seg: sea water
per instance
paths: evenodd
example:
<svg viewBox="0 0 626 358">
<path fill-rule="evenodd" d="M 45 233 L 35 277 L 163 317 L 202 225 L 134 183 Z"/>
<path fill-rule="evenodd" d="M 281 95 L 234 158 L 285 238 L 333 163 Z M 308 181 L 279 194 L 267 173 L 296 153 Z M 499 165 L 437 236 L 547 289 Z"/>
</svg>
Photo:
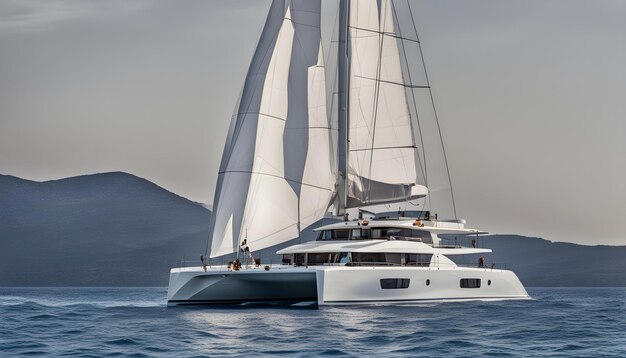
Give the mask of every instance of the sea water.
<svg viewBox="0 0 626 358">
<path fill-rule="evenodd" d="M 252 306 L 216 307 L 167 307 L 165 288 L 0 288 L 0 356 L 80 356 L 84 357 L 143 356 L 189 357 L 200 356 L 298 356 L 305 357 L 321 355 L 354 356 L 494 356 L 581 356 L 594 357 L 603 356 L 626 357 L 626 288 L 529 288 L 534 299 L 525 301 L 465 302 L 395 306 L 333 307 L 318 309 L 298 307 Z"/>
</svg>

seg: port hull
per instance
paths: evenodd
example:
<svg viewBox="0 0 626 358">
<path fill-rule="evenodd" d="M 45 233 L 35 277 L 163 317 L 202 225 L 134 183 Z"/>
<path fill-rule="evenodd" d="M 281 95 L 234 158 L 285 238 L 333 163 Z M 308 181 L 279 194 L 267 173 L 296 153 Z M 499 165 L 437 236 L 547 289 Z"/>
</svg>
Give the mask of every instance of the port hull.
<svg viewBox="0 0 626 358">
<path fill-rule="evenodd" d="M 267 271 L 260 269 L 247 269 L 236 271 L 223 267 L 205 271 L 201 268 L 183 269 L 172 269 L 170 276 L 170 283 L 168 289 L 168 305 L 195 304 L 220 304 L 258 302 L 288 302 L 317 301 L 317 291 L 315 271 L 307 270 L 275 270 Z"/>
</svg>

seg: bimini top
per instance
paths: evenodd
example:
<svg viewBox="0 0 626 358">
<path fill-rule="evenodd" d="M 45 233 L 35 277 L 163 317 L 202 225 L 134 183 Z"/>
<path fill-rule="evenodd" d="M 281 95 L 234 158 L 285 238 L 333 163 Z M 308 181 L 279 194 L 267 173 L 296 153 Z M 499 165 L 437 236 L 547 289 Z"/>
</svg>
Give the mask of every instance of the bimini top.
<svg viewBox="0 0 626 358">
<path fill-rule="evenodd" d="M 492 249 L 476 248 L 435 248 L 422 242 L 399 240 L 375 240 L 360 240 L 314 241 L 291 246 L 278 251 L 277 254 L 316 253 L 349 252 L 374 253 L 402 253 L 425 254 L 442 254 L 446 255 L 484 253 L 492 252 Z"/>
</svg>

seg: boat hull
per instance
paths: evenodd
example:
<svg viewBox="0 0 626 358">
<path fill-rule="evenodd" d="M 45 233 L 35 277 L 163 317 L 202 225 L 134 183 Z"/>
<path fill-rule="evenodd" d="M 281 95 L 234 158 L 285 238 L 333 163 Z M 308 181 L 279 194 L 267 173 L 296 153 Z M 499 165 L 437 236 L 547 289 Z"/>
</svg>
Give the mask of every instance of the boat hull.
<svg viewBox="0 0 626 358">
<path fill-rule="evenodd" d="M 210 269 L 206 272 L 200 268 L 193 269 L 172 269 L 170 276 L 170 281 L 168 289 L 168 305 L 195 304 L 228 304 L 252 302 L 292 302 L 317 301 L 317 291 L 315 271 L 307 270 L 275 270 L 267 271 L 260 269 L 249 269 L 236 271 L 225 268 Z"/>
<path fill-rule="evenodd" d="M 219 304 L 257 302 L 314 302 L 320 305 L 396 304 L 438 301 L 530 299 L 530 297 L 513 271 L 477 268 L 379 267 L 320 266 L 307 267 L 292 267 L 283 266 L 266 271 L 261 269 L 251 269 L 236 271 L 220 268 L 209 269 L 206 273 L 202 268 L 172 269 L 168 291 L 168 305 L 193 304 Z M 469 280 L 480 280 L 480 287 L 467 288 L 462 286 L 461 280 Z M 395 287 L 388 287 L 395 280 L 407 280 Z"/>
</svg>

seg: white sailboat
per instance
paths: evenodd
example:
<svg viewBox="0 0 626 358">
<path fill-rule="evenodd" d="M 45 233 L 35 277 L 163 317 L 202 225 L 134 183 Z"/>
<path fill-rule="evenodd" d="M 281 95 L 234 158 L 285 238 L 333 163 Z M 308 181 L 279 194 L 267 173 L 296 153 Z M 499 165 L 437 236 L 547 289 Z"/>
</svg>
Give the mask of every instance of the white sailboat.
<svg viewBox="0 0 626 358">
<path fill-rule="evenodd" d="M 241 253 L 235 261 L 228 265 L 171 268 L 167 300 L 169 304 L 241 303 L 263 301 L 314 302 L 320 305 L 391 303 L 426 301 L 482 299 L 522 299 L 530 297 L 513 272 L 482 264 L 467 268 L 456 264 L 446 256 L 488 253 L 490 249 L 445 244 L 444 235 L 478 235 L 480 231 L 466 228 L 464 220 L 440 220 L 428 210 L 401 211 L 374 214 L 363 210 L 356 220 L 347 220 L 347 211 L 376 205 L 414 201 L 432 205 L 427 186 L 425 147 L 429 142 L 418 120 L 415 91 L 425 90 L 430 94 L 429 84 L 417 84 L 405 46 L 419 44 L 418 40 L 402 36 L 396 8 L 392 0 L 338 0 L 335 75 L 331 76 L 324 62 L 321 27 L 321 0 L 274 0 L 248 71 L 242 94 L 232 119 L 220 167 L 211 221 L 209 258 Z M 345 220 L 316 228 L 319 239 L 281 249 L 283 264 L 262 266 L 250 253 L 289 241 L 326 216 L 330 208 Z M 335 86 L 328 96 L 329 80 Z"/>
</svg>

